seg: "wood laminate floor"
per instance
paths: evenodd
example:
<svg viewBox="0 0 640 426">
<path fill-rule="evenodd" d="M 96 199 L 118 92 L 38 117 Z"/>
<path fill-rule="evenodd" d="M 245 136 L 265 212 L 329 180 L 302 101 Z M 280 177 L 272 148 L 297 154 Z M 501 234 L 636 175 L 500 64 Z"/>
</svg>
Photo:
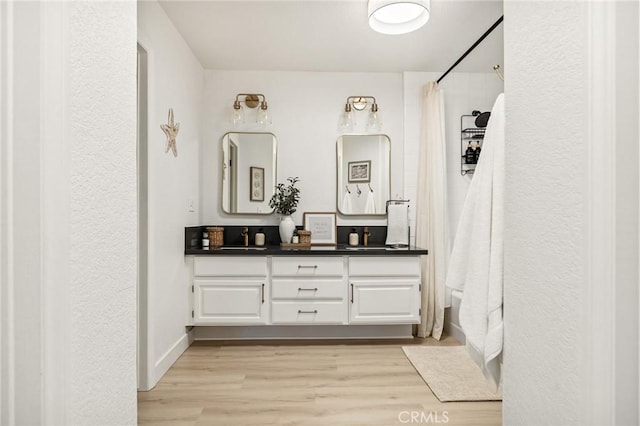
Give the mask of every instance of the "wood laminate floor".
<svg viewBox="0 0 640 426">
<path fill-rule="evenodd" d="M 138 416 L 140 425 L 399 425 L 406 424 L 501 425 L 501 402 L 460 402 L 440 403 L 404 355 L 400 346 L 411 344 L 438 345 L 458 345 L 453 338 L 447 337 L 439 342 L 433 339 L 372 341 L 236 342 L 196 342 L 183 354 L 151 392 L 138 392 Z"/>
</svg>

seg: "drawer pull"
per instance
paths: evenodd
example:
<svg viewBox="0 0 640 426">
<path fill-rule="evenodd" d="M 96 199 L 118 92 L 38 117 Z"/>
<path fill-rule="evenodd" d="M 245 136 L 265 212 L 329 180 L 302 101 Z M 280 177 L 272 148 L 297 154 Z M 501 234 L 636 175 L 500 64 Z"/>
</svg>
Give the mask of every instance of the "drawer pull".
<svg viewBox="0 0 640 426">
<path fill-rule="evenodd" d="M 310 311 L 306 311 L 298 310 L 298 314 L 316 314 L 319 312 L 316 310 Z"/>
<path fill-rule="evenodd" d="M 317 269 L 319 267 L 316 265 L 298 265 L 298 269 L 307 268 Z"/>
<path fill-rule="evenodd" d="M 299 286 L 298 291 L 318 291 L 318 288 L 300 288 Z"/>
<path fill-rule="evenodd" d="M 265 294 L 264 293 L 265 289 L 265 285 L 263 282 L 262 286 L 262 290 L 261 299 L 262 304 L 264 304 L 265 298 L 264 299 Z"/>
<path fill-rule="evenodd" d="M 351 285 L 351 302 L 353 305 L 354 301 L 354 285 L 353 283 L 349 284 Z"/>
</svg>

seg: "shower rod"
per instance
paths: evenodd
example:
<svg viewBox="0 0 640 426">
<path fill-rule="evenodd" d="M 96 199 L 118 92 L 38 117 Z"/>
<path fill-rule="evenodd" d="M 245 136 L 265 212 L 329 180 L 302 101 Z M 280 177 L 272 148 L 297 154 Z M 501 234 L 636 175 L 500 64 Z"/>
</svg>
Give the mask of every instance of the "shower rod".
<svg viewBox="0 0 640 426">
<path fill-rule="evenodd" d="M 439 82 L 446 77 L 449 72 L 453 70 L 462 60 L 482 42 L 504 19 L 504 15 L 503 15 L 474 43 L 447 71 L 437 80 L 437 83 L 441 83 Z"/>
</svg>

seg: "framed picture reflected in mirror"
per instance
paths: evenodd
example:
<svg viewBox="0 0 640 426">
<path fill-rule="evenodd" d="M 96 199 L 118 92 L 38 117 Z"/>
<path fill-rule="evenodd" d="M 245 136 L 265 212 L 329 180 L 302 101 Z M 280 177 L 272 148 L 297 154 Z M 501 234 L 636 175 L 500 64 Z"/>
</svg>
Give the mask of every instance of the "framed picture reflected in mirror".
<svg viewBox="0 0 640 426">
<path fill-rule="evenodd" d="M 264 187 L 264 181 L 265 169 L 260 167 L 250 167 L 250 201 L 264 201 L 265 194 Z"/>
<path fill-rule="evenodd" d="M 348 162 L 348 183 L 369 183 L 371 180 L 371 160 L 366 161 Z"/>
</svg>

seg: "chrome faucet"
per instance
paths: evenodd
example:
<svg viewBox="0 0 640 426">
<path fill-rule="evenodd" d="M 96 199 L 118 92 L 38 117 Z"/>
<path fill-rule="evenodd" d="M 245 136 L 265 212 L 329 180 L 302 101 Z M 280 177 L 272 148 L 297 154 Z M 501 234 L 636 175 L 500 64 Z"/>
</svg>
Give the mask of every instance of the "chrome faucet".
<svg viewBox="0 0 640 426">
<path fill-rule="evenodd" d="M 241 234 L 243 238 L 243 245 L 246 247 L 248 247 L 248 243 L 249 239 L 248 234 L 249 231 L 248 227 L 244 227 Z"/>
</svg>

